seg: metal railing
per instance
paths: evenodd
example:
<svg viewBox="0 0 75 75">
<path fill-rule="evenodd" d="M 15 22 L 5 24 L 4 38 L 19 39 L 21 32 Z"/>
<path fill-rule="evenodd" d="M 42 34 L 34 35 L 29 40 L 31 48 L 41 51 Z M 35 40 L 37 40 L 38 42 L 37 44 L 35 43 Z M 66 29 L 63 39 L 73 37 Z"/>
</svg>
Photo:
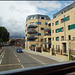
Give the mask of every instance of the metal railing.
<svg viewBox="0 0 75 75">
<path fill-rule="evenodd" d="M 71 72 L 75 72 L 75 61 L 72 61 L 70 62 L 61 63 L 49 65 L 41 66 L 30 68 L 21 69 L 13 70 L 8 71 L 0 72 L 0 75 L 19 75 L 17 74 L 21 75 L 25 74 L 23 75 L 64 75 Z"/>
</svg>

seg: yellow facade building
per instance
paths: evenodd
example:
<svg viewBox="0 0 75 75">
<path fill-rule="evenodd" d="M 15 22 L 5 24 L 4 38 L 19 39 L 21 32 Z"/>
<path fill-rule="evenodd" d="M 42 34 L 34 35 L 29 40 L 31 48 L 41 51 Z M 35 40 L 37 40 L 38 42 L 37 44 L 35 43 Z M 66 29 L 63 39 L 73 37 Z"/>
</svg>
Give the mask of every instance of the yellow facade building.
<svg viewBox="0 0 75 75">
<path fill-rule="evenodd" d="M 44 30 L 50 27 L 48 24 L 48 23 L 50 20 L 50 19 L 47 15 L 43 15 L 38 14 L 34 15 L 31 15 L 26 18 L 26 24 L 25 37 L 25 48 L 30 49 L 32 49 L 33 46 L 34 48 L 37 47 L 42 47 L 43 43 L 44 35 Z"/>
<path fill-rule="evenodd" d="M 74 3 L 66 7 L 55 14 L 53 15 L 53 19 L 48 22 L 48 24 L 52 25 L 51 26 L 51 48 L 58 53 L 62 53 L 61 52 L 64 54 L 68 54 L 68 50 L 75 50 L 75 1 Z"/>
</svg>

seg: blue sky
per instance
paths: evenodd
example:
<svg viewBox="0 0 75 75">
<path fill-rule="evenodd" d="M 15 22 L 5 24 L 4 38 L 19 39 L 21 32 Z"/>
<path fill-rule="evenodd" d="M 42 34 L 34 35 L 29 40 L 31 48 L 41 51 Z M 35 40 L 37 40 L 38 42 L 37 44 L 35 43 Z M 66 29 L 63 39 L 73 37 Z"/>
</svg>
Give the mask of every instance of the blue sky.
<svg viewBox="0 0 75 75">
<path fill-rule="evenodd" d="M 63 8 L 70 4 L 74 2 L 75 1 L 0 1 L 0 26 L 2 26 L 6 27 L 9 32 L 10 32 L 10 36 L 24 37 L 25 36 L 25 32 L 26 18 L 28 15 L 40 14 L 47 15 L 52 19 L 53 15 L 54 14 Z"/>
</svg>

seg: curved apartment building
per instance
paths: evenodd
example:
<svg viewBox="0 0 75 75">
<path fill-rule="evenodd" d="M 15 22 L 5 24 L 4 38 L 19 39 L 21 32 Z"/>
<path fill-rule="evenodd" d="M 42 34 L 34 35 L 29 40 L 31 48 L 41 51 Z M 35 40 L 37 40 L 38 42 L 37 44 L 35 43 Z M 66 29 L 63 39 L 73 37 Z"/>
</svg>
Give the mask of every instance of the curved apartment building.
<svg viewBox="0 0 75 75">
<path fill-rule="evenodd" d="M 30 49 L 31 49 L 31 48 L 36 46 L 37 47 L 41 47 L 43 45 L 44 37 L 44 30 L 49 29 L 50 28 L 50 24 L 49 26 L 48 23 L 50 20 L 50 19 L 47 15 L 43 15 L 38 14 L 34 15 L 30 15 L 26 18 L 26 22 L 25 35 L 25 48 Z"/>
</svg>

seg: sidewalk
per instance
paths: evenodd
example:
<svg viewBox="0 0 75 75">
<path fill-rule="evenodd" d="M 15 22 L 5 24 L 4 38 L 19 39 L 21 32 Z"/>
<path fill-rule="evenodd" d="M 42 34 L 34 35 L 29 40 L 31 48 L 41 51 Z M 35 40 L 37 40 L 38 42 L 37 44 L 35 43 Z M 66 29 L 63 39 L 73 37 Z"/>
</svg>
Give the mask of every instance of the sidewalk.
<svg viewBox="0 0 75 75">
<path fill-rule="evenodd" d="M 51 59 L 55 60 L 59 62 L 64 62 L 68 61 L 67 56 L 57 55 L 56 56 L 54 55 L 51 56 L 49 53 L 43 52 L 44 53 L 36 52 L 31 50 L 25 49 L 22 50 L 25 51 L 25 52 L 37 55 L 40 55 Z"/>
</svg>

